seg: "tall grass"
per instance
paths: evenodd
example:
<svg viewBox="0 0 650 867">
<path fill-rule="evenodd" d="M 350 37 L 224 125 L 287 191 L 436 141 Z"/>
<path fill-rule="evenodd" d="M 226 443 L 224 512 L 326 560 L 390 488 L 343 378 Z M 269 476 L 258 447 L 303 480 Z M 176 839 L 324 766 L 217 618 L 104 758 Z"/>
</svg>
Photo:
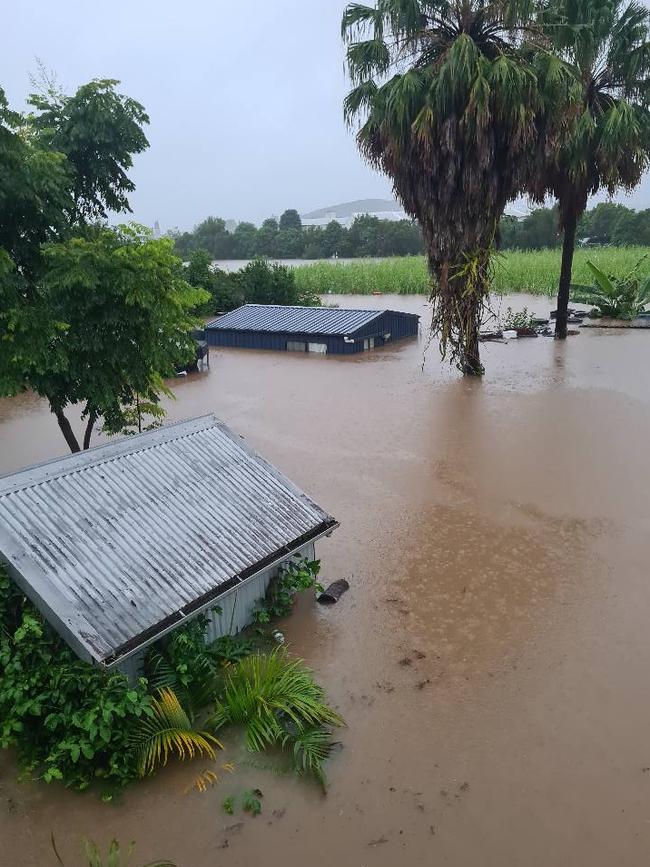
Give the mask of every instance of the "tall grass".
<svg viewBox="0 0 650 867">
<path fill-rule="evenodd" d="M 380 260 L 363 260 L 347 263 L 318 263 L 295 267 L 296 281 L 301 289 L 313 291 L 319 294 L 370 294 L 377 292 L 388 294 L 427 294 L 430 289 L 424 257 L 403 257 Z M 495 260 L 494 291 L 502 293 L 525 293 L 553 296 L 557 290 L 561 260 L 561 250 L 543 250 L 539 251 L 515 251 L 499 254 Z M 586 264 L 588 260 L 609 273 L 626 274 L 645 256 L 649 257 L 642 266 L 641 273 L 650 273 L 650 247 L 604 247 L 600 248 L 577 249 L 572 277 L 575 283 L 592 283 Z"/>
</svg>

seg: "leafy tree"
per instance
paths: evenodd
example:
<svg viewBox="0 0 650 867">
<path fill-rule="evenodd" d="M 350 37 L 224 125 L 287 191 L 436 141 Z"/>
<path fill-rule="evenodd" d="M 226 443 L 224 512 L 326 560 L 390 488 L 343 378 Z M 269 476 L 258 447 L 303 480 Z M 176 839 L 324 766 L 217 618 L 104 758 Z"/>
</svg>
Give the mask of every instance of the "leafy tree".
<svg viewBox="0 0 650 867">
<path fill-rule="evenodd" d="M 622 216 L 627 214 L 628 210 L 625 206 L 609 202 L 599 204 L 590 211 L 586 211 L 579 223 L 578 231 L 581 236 L 588 237 L 590 242 L 598 244 L 607 244 L 611 243 L 618 223 Z"/>
<path fill-rule="evenodd" d="M 28 281 L 34 278 L 41 265 L 40 244 L 55 239 L 68 230 L 67 213 L 73 209 L 70 171 L 64 156 L 44 149 L 24 132 L 24 118 L 9 109 L 4 91 L 0 87 L 0 247 L 13 264 L 14 278 Z"/>
<path fill-rule="evenodd" d="M 279 229 L 278 221 L 274 218 L 267 218 L 263 223 L 257 234 L 257 255 L 269 256 L 273 256 L 275 252 L 275 245 Z"/>
<path fill-rule="evenodd" d="M 253 223 L 247 222 L 242 222 L 237 225 L 233 234 L 233 242 L 232 249 L 234 257 L 245 259 L 254 257 L 257 253 L 257 228 Z"/>
<path fill-rule="evenodd" d="M 160 414 L 159 393 L 164 390 L 161 377 L 173 373 L 175 363 L 187 355 L 190 337 L 181 330 L 191 327 L 190 309 L 205 297 L 183 281 L 169 241 L 154 242 L 132 229 L 111 230 L 88 225 L 112 210 L 129 210 L 128 195 L 134 188 L 125 171 L 132 165 L 132 156 L 148 146 L 141 126 L 148 120 L 140 104 L 115 92 L 116 80 L 90 81 L 69 98 L 51 85 L 29 98 L 35 111 L 26 118 L 9 111 L 3 93 L 0 99 L 0 196 L 3 206 L 0 216 L 0 394 L 13 394 L 28 387 L 47 399 L 71 450 L 80 448 L 65 409 L 78 403 L 87 422 L 82 445 L 87 448 L 94 426 L 101 417 L 107 430 L 116 431 L 136 419 L 139 426 L 142 410 Z"/>
<path fill-rule="evenodd" d="M 142 127 L 150 121 L 141 104 L 116 92 L 117 80 L 105 79 L 92 81 L 80 87 L 73 96 L 67 96 L 50 84 L 43 93 L 31 94 L 29 101 L 35 110 L 30 120 L 31 127 L 46 150 L 64 154 L 72 174 L 74 206 L 70 221 L 105 219 L 109 211 L 119 212 L 130 211 L 127 195 L 136 188 L 126 173 L 133 165 L 133 155 L 140 153 L 149 146 Z"/>
<path fill-rule="evenodd" d="M 194 237 L 194 241 L 193 245 L 194 249 L 201 249 L 206 251 L 215 259 L 228 258 L 232 244 L 232 238 L 226 229 L 225 221 L 220 218 L 216 218 L 211 216 L 204 220 L 196 226 L 193 233 Z"/>
<path fill-rule="evenodd" d="M 531 190 L 539 199 L 551 192 L 558 200 L 564 236 L 561 274 L 558 293 L 556 336 L 563 340 L 567 334 L 567 316 L 577 224 L 587 205 L 588 197 L 604 187 L 611 195 L 619 188 L 630 190 L 638 184 L 648 164 L 650 125 L 648 102 L 650 79 L 649 12 L 642 3 L 633 0 L 546 0 L 540 20 L 553 49 L 571 71 L 574 83 L 568 112 L 570 119 L 569 134 L 558 139 L 543 169 L 531 177 Z"/>
<path fill-rule="evenodd" d="M 291 259 L 300 258 L 304 250 L 304 240 L 302 235 L 302 231 L 294 228 L 280 229 L 276 237 L 273 252 L 274 255 L 280 258 Z"/>
<path fill-rule="evenodd" d="M 205 250 L 196 250 L 190 256 L 185 276 L 191 286 L 205 290 L 208 299 L 195 310 L 198 315 L 213 316 L 232 309 L 241 304 L 241 297 L 238 290 L 236 281 L 233 276 L 212 265 L 212 258 Z"/>
<path fill-rule="evenodd" d="M 194 351 L 190 335 L 194 320 L 189 311 L 207 300 L 207 293 L 189 286 L 182 277 L 179 260 L 173 255 L 173 245 L 170 239 L 153 240 L 133 228 L 123 227 L 114 230 L 104 228 L 88 230 L 84 236 L 43 245 L 45 267 L 36 291 L 30 293 L 30 303 L 26 305 L 20 281 L 0 280 L 0 330 L 4 335 L 0 357 L 0 388 L 4 394 L 14 394 L 27 388 L 46 398 L 71 451 L 80 451 L 80 444 L 65 412 L 69 406 L 80 405 L 86 424 L 82 447 L 87 448 L 96 422 L 103 418 L 105 430 L 116 433 L 130 423 L 133 409 L 156 412 L 160 392 L 168 393 L 162 378 L 173 375 L 176 367 L 188 361 Z"/>
<path fill-rule="evenodd" d="M 284 211 L 280 218 L 279 225 L 279 230 L 289 230 L 291 229 L 300 231 L 302 228 L 302 222 L 299 213 L 294 209 L 289 209 Z"/>
<path fill-rule="evenodd" d="M 378 0 L 374 7 L 351 3 L 344 12 L 341 31 L 348 44 L 347 63 L 354 87 L 345 100 L 345 115 L 349 122 L 358 117 L 363 121 L 357 137 L 360 150 L 370 163 L 388 175 L 406 210 L 420 224 L 432 277 L 433 329 L 439 334 L 442 356 L 450 350 L 452 359 L 465 374 L 481 374 L 478 331 L 485 297 L 489 291 L 491 250 L 505 205 L 521 191 L 534 161 L 540 103 L 535 70 L 521 47 L 521 25 L 527 22 L 531 4 L 525 0 Z"/>
<path fill-rule="evenodd" d="M 243 297 L 244 303 L 291 305 L 305 305 L 314 306 L 320 303 L 319 297 L 308 290 L 301 291 L 296 285 L 294 273 L 291 268 L 274 263 L 269 263 L 262 259 L 255 259 L 243 269 L 234 275 Z"/>
</svg>

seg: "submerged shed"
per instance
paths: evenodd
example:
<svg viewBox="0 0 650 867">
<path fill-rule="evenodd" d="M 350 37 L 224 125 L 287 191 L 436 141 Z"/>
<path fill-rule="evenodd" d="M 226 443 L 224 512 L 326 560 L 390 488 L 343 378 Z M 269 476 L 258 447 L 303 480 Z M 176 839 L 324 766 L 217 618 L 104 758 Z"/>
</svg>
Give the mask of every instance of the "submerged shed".
<svg viewBox="0 0 650 867">
<path fill-rule="evenodd" d="M 232 347 L 335 354 L 347 354 L 361 352 L 403 338 L 417 336 L 419 329 L 419 315 L 388 310 L 361 310 L 337 308 L 247 304 L 208 323 L 205 328 L 205 338 L 209 345 Z"/>
<path fill-rule="evenodd" d="M 210 613 L 210 637 L 243 628 L 279 566 L 296 553 L 313 557 L 314 542 L 337 526 L 335 520 L 212 415 L 165 427 L 31 467 L 0 479 L 0 554 L 17 584 L 82 659 L 136 674 L 146 646 L 192 617 L 220 605 L 223 614 Z"/>
</svg>

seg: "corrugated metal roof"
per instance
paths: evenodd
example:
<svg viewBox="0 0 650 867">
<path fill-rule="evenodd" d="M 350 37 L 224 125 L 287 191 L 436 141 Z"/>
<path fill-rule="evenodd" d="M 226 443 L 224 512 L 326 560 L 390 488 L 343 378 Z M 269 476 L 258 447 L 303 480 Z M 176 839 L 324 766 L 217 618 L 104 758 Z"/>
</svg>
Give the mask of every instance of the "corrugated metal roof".
<svg viewBox="0 0 650 867">
<path fill-rule="evenodd" d="M 213 330 L 231 330 L 332 335 L 350 335 L 387 312 L 386 310 L 361 310 L 337 308 L 269 305 L 247 304 L 216 319 L 207 324 L 206 329 Z M 413 314 L 400 314 L 407 316 Z"/>
<path fill-rule="evenodd" d="M 187 614 L 207 604 L 221 592 L 314 536 L 336 525 L 334 519 L 211 415 L 111 443 L 0 478 L 0 556 L 6 561 L 15 580 L 80 655 L 111 664 L 149 641 Z"/>
</svg>

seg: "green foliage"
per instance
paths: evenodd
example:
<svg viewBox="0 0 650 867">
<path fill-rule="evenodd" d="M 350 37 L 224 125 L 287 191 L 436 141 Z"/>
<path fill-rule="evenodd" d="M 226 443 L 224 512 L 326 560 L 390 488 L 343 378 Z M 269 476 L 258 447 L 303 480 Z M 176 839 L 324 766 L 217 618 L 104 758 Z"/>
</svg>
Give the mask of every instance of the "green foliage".
<svg viewBox="0 0 650 867">
<path fill-rule="evenodd" d="M 261 800 L 262 792 L 258 789 L 254 790 L 248 790 L 243 793 L 242 798 L 242 805 L 245 812 L 249 812 L 253 816 L 259 815 L 262 811 Z"/>
<path fill-rule="evenodd" d="M 591 262 L 586 262 L 595 280 L 594 286 L 572 286 L 571 300 L 581 303 L 593 305 L 599 311 L 600 315 L 625 320 L 633 320 L 641 313 L 650 302 L 650 275 L 640 278 L 638 272 L 641 262 L 630 272 L 624 277 L 609 276 Z"/>
<path fill-rule="evenodd" d="M 132 688 L 124 675 L 105 672 L 79 660 L 44 621 L 4 572 L 0 570 L 0 747 L 15 746 L 19 762 L 24 772 L 48 782 L 59 779 L 67 786 L 83 790 L 96 780 L 111 787 L 120 787 L 137 777 L 137 758 L 131 744 L 131 735 L 152 712 L 144 680 Z"/>
<path fill-rule="evenodd" d="M 371 7 L 352 2 L 343 13 L 342 34 L 347 46 L 347 64 L 353 88 L 343 104 L 347 122 L 359 121 L 357 140 L 364 158 L 388 176 L 407 213 L 420 223 L 432 277 L 433 331 L 439 338 L 442 357 L 448 355 L 465 374 L 482 374 L 479 352 L 478 329 L 492 271 L 490 263 L 497 228 L 507 202 L 523 191 L 530 172 L 535 172 L 537 149 L 547 146 L 543 138 L 552 132 L 551 109 L 542 102 L 536 70 L 537 53 L 522 47 L 522 26 L 529 24 L 532 3 L 525 0 L 487 3 L 480 0 L 433 2 L 426 0 L 377 0 Z"/>
<path fill-rule="evenodd" d="M 556 59 L 569 73 L 572 87 L 562 96 L 553 88 L 547 103 L 558 107 L 564 118 L 564 130 L 544 150 L 544 156 L 529 179 L 528 192 L 540 202 L 550 193 L 557 198 L 561 222 L 564 229 L 565 267 L 559 283 L 555 337 L 566 338 L 567 305 L 569 299 L 576 225 L 586 208 L 589 197 L 604 188 L 611 196 L 620 189 L 630 191 L 639 184 L 650 163 L 650 9 L 636 0 L 547 0 L 540 4 L 538 23 Z"/>
<path fill-rule="evenodd" d="M 116 92 L 116 80 L 93 80 L 69 98 L 47 79 L 40 93 L 30 97 L 34 112 L 26 118 L 10 111 L 0 90 L 0 396 L 30 389 L 47 399 L 72 452 L 81 448 L 65 413 L 69 406 L 77 406 L 87 425 L 82 446 L 88 447 L 95 424 L 102 420 L 106 431 L 117 432 L 134 425 L 141 429 L 143 410 L 160 416 L 160 396 L 169 393 L 162 380 L 193 355 L 191 309 L 205 302 L 208 296 L 184 282 L 171 240 L 154 241 L 136 227 L 107 228 L 95 222 L 111 211 L 129 211 L 128 195 L 134 188 L 126 173 L 132 164 L 132 156 L 148 146 L 141 126 L 148 120 L 140 104 Z"/>
<path fill-rule="evenodd" d="M 298 284 L 316 293 L 355 294 L 371 294 L 376 291 L 387 294 L 410 295 L 427 295 L 430 290 L 429 276 L 425 259 L 421 257 L 408 257 L 368 263 L 319 263 L 295 268 L 295 278 Z M 560 251 L 548 249 L 537 251 L 509 251 L 503 253 L 495 260 L 493 290 L 500 294 L 517 293 L 551 296 L 556 293 L 561 261 Z M 576 283 L 586 284 L 592 276 L 587 264 L 590 259 L 600 268 L 619 273 L 629 271 L 650 249 L 637 247 L 602 247 L 576 250 L 574 273 Z M 650 262 L 643 262 L 639 271 L 641 277 L 650 272 Z"/>
<path fill-rule="evenodd" d="M 282 214 L 279 221 L 279 231 L 290 230 L 296 230 L 300 231 L 302 228 L 302 222 L 299 213 L 294 209 L 287 209 Z"/>
<path fill-rule="evenodd" d="M 501 323 L 502 328 L 506 330 L 519 329 L 526 329 L 534 327 L 535 323 L 535 315 L 529 312 L 527 306 L 520 311 L 514 311 L 512 307 L 507 307 L 506 312 Z"/>
<path fill-rule="evenodd" d="M 222 803 L 222 808 L 226 814 L 230 815 L 234 814 L 234 796 L 230 796 L 226 797 Z"/>
<path fill-rule="evenodd" d="M 42 246 L 46 271 L 30 305 L 25 304 L 22 295 L 4 282 L 0 283 L 0 321 L 5 333 L 0 348 L 0 391 L 9 394 L 28 388 L 47 399 L 59 419 L 67 405 L 81 404 L 83 416 L 92 421 L 102 418 L 107 432 L 120 432 L 131 420 L 126 412 L 138 402 L 158 404 L 161 393 L 169 394 L 162 381 L 195 352 L 189 332 L 195 323 L 190 310 L 205 300 L 206 294 L 189 286 L 183 279 L 169 239 L 154 240 L 132 227 L 113 229 L 93 229 L 84 236 Z M 71 450 L 79 447 L 72 434 Z"/>
<path fill-rule="evenodd" d="M 255 259 L 233 276 L 240 291 L 244 303 L 261 304 L 300 305 L 314 306 L 320 304 L 320 299 L 315 294 L 301 290 L 297 287 L 293 270 L 284 266 L 261 259 Z"/>
<path fill-rule="evenodd" d="M 289 748 L 292 752 L 293 765 L 296 772 L 300 775 L 312 775 L 324 788 L 326 783 L 323 766 L 325 761 L 330 757 L 334 744 L 329 731 L 320 726 L 311 726 L 302 728 L 294 727 L 283 736 L 282 745 Z"/>
<path fill-rule="evenodd" d="M 135 100 L 115 92 L 119 81 L 108 79 L 99 80 L 95 79 L 79 88 L 73 96 L 68 96 L 59 90 L 53 82 L 46 81 L 40 93 L 31 94 L 29 101 L 35 111 L 29 118 L 30 124 L 43 150 L 64 154 L 71 173 L 74 208 L 70 216 L 72 223 L 78 220 L 91 221 L 105 218 L 110 211 L 119 212 L 130 211 L 127 195 L 136 189 L 126 173 L 132 166 L 134 154 L 142 153 L 149 145 L 142 127 L 150 121 L 143 107 Z"/>
<path fill-rule="evenodd" d="M 267 220 L 259 230 L 249 222 L 240 223 L 232 233 L 227 233 L 223 219 L 217 222 L 224 227 L 218 234 L 218 241 L 205 235 L 203 222 L 191 232 L 175 233 L 174 238 L 177 254 L 191 261 L 193 251 L 204 250 L 209 259 L 249 259 L 261 256 L 283 259 L 314 259 L 335 257 L 374 257 L 406 255 L 415 255 L 422 252 L 422 236 L 418 225 L 410 220 L 384 220 L 368 215 L 358 215 L 349 228 L 334 220 L 325 226 L 303 226 L 296 210 L 287 210 L 282 216 L 278 225 L 275 220 Z"/>
<path fill-rule="evenodd" d="M 109 845 L 106 856 L 102 855 L 100 848 L 92 841 L 84 840 L 84 851 L 87 861 L 88 867 L 128 867 L 136 845 L 132 842 L 124 852 L 118 841 L 113 839 Z M 172 862 L 165 860 L 161 861 L 150 862 L 142 867 L 177 867 Z M 56 858 L 61 867 L 66 867 L 58 851 L 55 840 L 52 834 L 51 843 Z"/>
<path fill-rule="evenodd" d="M 215 748 L 222 749 L 220 742 L 208 732 L 193 728 L 190 718 L 173 691 L 169 689 L 160 689 L 156 698 L 152 698 L 150 703 L 151 713 L 141 721 L 139 729 L 132 737 L 132 742 L 138 753 L 138 769 L 141 777 L 152 774 L 160 764 L 166 765 L 170 755 L 175 755 L 181 760 L 190 760 L 199 755 L 214 759 L 216 758 Z"/>
<path fill-rule="evenodd" d="M 272 746 L 279 746 L 290 749 L 302 770 L 314 773 L 322 781 L 322 764 L 317 757 L 326 755 L 324 740 L 330 736 L 327 727 L 343 725 L 342 717 L 326 704 L 323 690 L 314 680 L 312 672 L 299 660 L 290 660 L 281 647 L 269 654 L 254 654 L 227 670 L 224 688 L 216 705 L 215 713 L 206 724 L 218 730 L 229 724 L 244 728 L 247 747 L 253 751 L 260 751 Z M 316 728 L 325 732 L 322 739 L 306 734 Z"/>
<path fill-rule="evenodd" d="M 151 646 L 145 658 L 145 674 L 151 690 L 172 689 L 192 716 L 214 700 L 222 684 L 222 671 L 225 665 L 239 660 L 253 652 L 254 644 L 251 640 L 240 636 L 225 635 L 208 644 L 205 635 L 209 620 L 205 614 L 201 614 Z M 212 611 L 221 612 L 216 606 Z"/>
<path fill-rule="evenodd" d="M 192 286 L 204 290 L 208 295 L 208 299 L 195 310 L 197 314 L 203 316 L 213 316 L 241 305 L 242 297 L 233 276 L 217 268 L 212 266 L 212 257 L 207 251 L 200 249 L 194 251 L 190 254 L 185 276 L 188 283 Z"/>
<path fill-rule="evenodd" d="M 272 578 L 265 598 L 259 603 L 254 612 L 254 621 L 261 624 L 268 623 L 274 618 L 288 616 L 292 610 L 294 599 L 296 593 L 314 589 L 319 593 L 323 589 L 317 580 L 320 569 L 320 560 L 312 561 L 303 558 L 292 560 L 281 566 L 277 575 Z"/>
</svg>

